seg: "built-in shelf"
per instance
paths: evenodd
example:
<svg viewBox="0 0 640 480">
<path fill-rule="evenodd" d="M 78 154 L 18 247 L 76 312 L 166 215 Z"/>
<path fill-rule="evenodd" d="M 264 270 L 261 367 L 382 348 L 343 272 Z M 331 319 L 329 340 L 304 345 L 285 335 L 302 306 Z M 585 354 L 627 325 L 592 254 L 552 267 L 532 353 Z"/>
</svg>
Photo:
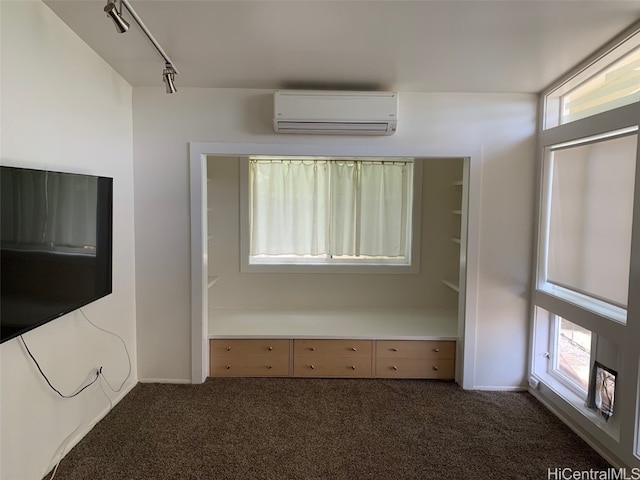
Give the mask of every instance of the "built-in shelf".
<svg viewBox="0 0 640 480">
<path fill-rule="evenodd" d="M 208 288 L 212 287 L 214 285 L 218 282 L 219 278 L 218 276 L 209 276 L 208 279 Z"/>
<path fill-rule="evenodd" d="M 456 281 L 444 280 L 443 279 L 443 284 L 455 291 L 458 292 L 459 292 L 459 286 L 457 282 Z"/>
<path fill-rule="evenodd" d="M 444 285 L 458 293 L 460 292 L 459 283 L 458 279 L 444 279 L 442 281 Z M 459 187 L 463 187 L 463 183 L 462 179 L 457 181 L 453 181 L 452 184 L 456 191 L 456 196 L 461 195 L 461 191 Z M 454 244 L 461 245 L 461 237 L 454 230 L 453 235 L 458 235 L 450 238 Z M 463 212 L 462 209 L 454 209 L 450 211 L 454 215 L 458 216 L 462 216 Z M 458 201 L 462 202 L 462 197 Z"/>
</svg>

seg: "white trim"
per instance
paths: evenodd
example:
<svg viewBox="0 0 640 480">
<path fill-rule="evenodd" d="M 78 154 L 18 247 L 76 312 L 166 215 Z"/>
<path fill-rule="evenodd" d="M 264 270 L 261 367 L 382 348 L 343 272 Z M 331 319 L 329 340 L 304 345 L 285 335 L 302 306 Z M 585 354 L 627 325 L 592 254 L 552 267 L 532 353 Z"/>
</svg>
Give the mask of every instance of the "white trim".
<svg viewBox="0 0 640 480">
<path fill-rule="evenodd" d="M 630 128 L 638 125 L 638 102 L 621 107 L 589 117 L 543 131 L 539 132 L 540 147 L 543 148 L 566 143 L 586 138 L 596 137 L 609 132 L 615 132 Z"/>
<path fill-rule="evenodd" d="M 208 276 L 208 256 L 207 233 L 203 226 L 207 225 L 206 191 L 206 156 L 199 151 L 190 148 L 190 209 L 191 231 L 191 341 L 192 352 L 191 382 L 195 384 L 203 383 L 208 375 L 208 350 L 207 346 L 208 326 L 203 320 L 208 311 L 208 296 L 203 294 L 210 282 Z"/>
<path fill-rule="evenodd" d="M 476 331 L 479 233 L 481 148 L 454 147 L 436 148 L 426 145 L 418 148 L 397 146 L 292 144 L 193 142 L 189 143 L 191 186 L 191 231 L 192 359 L 192 383 L 202 383 L 206 379 L 208 359 L 208 316 L 206 288 L 207 283 L 206 258 L 206 233 L 203 228 L 206 223 L 206 156 L 292 155 L 389 157 L 440 158 L 468 158 L 469 168 L 467 187 L 468 211 L 465 220 L 467 227 L 467 241 L 464 247 L 466 273 L 464 295 L 465 311 L 460 311 L 458 320 L 461 345 L 458 357 L 463 363 L 456 381 L 465 389 L 473 388 L 475 376 Z"/>
<path fill-rule="evenodd" d="M 154 383 L 165 384 L 187 384 L 196 383 L 189 379 L 181 379 L 159 378 L 143 378 L 139 379 L 139 383 L 150 384 Z"/>
<path fill-rule="evenodd" d="M 637 340 L 640 336 L 640 297 L 636 292 L 640 292 L 640 135 L 639 135 L 637 151 L 635 179 L 635 191 L 633 211 L 629 286 L 628 291 L 636 293 L 629 296 L 627 310 L 627 323 L 626 327 L 628 342 L 627 348 L 622 348 L 620 362 L 624 367 L 624 376 L 627 380 L 616 384 L 616 405 L 623 413 L 624 417 L 633 420 L 621 425 L 620 438 L 621 444 L 630 446 L 630 455 L 636 462 L 640 462 L 640 348 Z M 637 120 L 640 125 L 640 101 L 636 104 Z"/>
<path fill-rule="evenodd" d="M 481 385 L 479 386 L 475 386 L 470 390 L 477 391 L 490 391 L 503 392 L 523 392 L 528 391 L 528 387 L 516 386 L 487 386 Z"/>
<path fill-rule="evenodd" d="M 605 337 L 621 345 L 628 334 L 624 324 L 612 321 L 607 317 L 562 299 L 539 290 L 532 291 L 532 303 L 552 313 L 560 316 L 597 334 Z"/>
</svg>

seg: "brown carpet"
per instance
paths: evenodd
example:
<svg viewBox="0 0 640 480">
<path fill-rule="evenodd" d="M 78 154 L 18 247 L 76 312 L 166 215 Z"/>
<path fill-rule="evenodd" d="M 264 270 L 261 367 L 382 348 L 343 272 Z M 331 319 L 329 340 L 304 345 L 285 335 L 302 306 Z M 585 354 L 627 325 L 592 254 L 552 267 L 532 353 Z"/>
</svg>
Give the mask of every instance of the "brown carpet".
<svg viewBox="0 0 640 480">
<path fill-rule="evenodd" d="M 399 380 L 287 379 L 211 379 L 202 385 L 139 384 L 64 458 L 55 479 L 166 480 L 242 479 L 338 479 L 342 480 L 393 479 L 546 479 L 548 468 L 565 467 L 577 470 L 604 469 L 610 466 L 585 443 L 527 393 L 487 392 L 464 391 L 451 382 Z"/>
</svg>

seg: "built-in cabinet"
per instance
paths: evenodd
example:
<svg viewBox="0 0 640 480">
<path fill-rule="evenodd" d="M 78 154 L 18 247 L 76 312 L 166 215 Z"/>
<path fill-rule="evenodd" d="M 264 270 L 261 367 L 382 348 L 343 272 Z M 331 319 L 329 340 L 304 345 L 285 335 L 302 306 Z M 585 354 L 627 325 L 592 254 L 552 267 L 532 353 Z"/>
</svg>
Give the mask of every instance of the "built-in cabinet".
<svg viewBox="0 0 640 480">
<path fill-rule="evenodd" d="M 346 339 L 211 339 L 210 344 L 210 377 L 290 377 L 349 378 L 415 378 L 453 380 L 455 367 L 455 341 L 370 340 Z"/>
</svg>

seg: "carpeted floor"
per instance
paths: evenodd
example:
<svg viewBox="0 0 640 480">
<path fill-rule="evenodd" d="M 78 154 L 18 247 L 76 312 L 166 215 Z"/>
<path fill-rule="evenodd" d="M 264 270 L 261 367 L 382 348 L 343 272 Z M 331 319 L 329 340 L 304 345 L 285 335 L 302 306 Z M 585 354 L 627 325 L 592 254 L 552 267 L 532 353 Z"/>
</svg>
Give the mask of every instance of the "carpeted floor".
<svg viewBox="0 0 640 480">
<path fill-rule="evenodd" d="M 576 470 L 601 470 L 610 467 L 602 458 L 527 393 L 485 392 L 464 391 L 451 382 L 391 380 L 300 379 L 211 379 L 202 385 L 139 384 L 63 459 L 55 478 L 73 480 L 255 479 L 302 480 L 321 479 L 352 480 L 455 479 L 546 479 L 548 468 L 566 467 Z"/>
</svg>

